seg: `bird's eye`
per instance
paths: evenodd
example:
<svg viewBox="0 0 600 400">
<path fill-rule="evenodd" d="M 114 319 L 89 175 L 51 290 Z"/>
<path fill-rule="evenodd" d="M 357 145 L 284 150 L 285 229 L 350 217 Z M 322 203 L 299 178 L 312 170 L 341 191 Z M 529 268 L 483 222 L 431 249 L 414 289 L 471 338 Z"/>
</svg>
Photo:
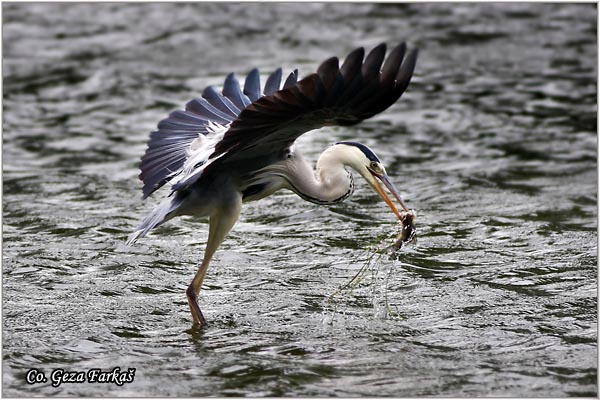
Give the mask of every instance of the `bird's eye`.
<svg viewBox="0 0 600 400">
<path fill-rule="evenodd" d="M 375 162 L 371 162 L 370 167 L 374 172 L 381 172 L 381 168 L 379 164 L 380 163 Z"/>
</svg>

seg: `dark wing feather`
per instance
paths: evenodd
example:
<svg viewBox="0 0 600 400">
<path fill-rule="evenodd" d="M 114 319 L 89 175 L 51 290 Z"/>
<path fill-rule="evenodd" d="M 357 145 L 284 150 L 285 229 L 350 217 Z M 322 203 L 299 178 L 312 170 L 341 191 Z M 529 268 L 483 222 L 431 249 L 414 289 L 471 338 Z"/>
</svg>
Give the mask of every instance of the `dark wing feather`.
<svg viewBox="0 0 600 400">
<path fill-rule="evenodd" d="M 345 84 L 348 85 L 351 79 L 357 75 L 361 69 L 364 57 L 364 48 L 360 47 L 351 52 L 346 58 L 340 70 L 340 71 L 344 78 Z"/>
<path fill-rule="evenodd" d="M 298 71 L 296 68 L 288 77 L 285 82 L 283 88 L 284 89 L 286 89 L 292 87 L 296 84 L 298 75 Z"/>
<path fill-rule="evenodd" d="M 391 106 L 405 91 L 412 76 L 417 58 L 417 51 L 413 50 L 404 58 L 406 46 L 402 44 L 394 48 L 384 63 L 386 48 L 385 43 L 373 48 L 363 63 L 364 51 L 361 47 L 350 53 L 340 69 L 337 58 L 329 58 L 318 68 L 317 72 L 297 82 L 293 83 L 297 78 L 296 70 L 287 79 L 283 89 L 258 99 L 243 110 L 217 145 L 211 157 L 223 156 L 216 165 L 239 160 L 277 154 L 290 145 L 301 135 L 307 131 L 328 125 L 351 125 L 373 116 Z"/>
<path fill-rule="evenodd" d="M 386 44 L 382 43 L 376 47 L 368 54 L 362 67 L 362 74 L 365 81 L 369 82 L 378 78 L 380 73 L 380 69 L 384 59 L 386 51 Z"/>
<path fill-rule="evenodd" d="M 399 68 L 401 64 L 404 57 L 406 51 L 406 47 L 405 43 L 401 43 L 401 44 L 395 47 L 390 53 L 381 70 L 381 83 L 384 88 L 390 86 L 395 77 L 395 75 Z"/>
</svg>

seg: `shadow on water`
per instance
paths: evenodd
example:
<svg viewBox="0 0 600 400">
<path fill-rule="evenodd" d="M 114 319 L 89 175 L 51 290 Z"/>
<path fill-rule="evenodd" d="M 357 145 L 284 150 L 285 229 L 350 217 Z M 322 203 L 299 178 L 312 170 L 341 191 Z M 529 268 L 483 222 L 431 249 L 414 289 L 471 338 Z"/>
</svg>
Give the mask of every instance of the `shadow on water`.
<svg viewBox="0 0 600 400">
<path fill-rule="evenodd" d="M 508 397 L 597 396 L 597 12 L 595 4 L 271 4 L 5 3 L 3 15 L 3 395 L 11 397 L 52 396 L 160 396 L 383 396 Z M 279 66 L 306 75 L 332 54 L 341 57 L 355 47 L 401 40 L 421 50 L 415 76 L 402 100 L 377 117 L 354 127 L 324 129 L 301 137 L 298 146 L 312 161 L 332 142 L 357 139 L 375 150 L 408 204 L 417 211 L 418 241 L 392 257 L 374 250 L 393 241 L 398 229 L 385 205 L 358 178 L 355 196 L 333 207 L 317 207 L 285 192 L 245 206 L 240 220 L 214 259 L 199 298 L 210 327 L 193 330 L 184 292 L 202 255 L 207 235 L 206 221 L 184 218 L 161 227 L 133 248 L 125 245 L 126 237 L 157 200 L 142 202 L 137 168 L 149 133 L 160 119 L 200 94 L 205 85 L 220 85 L 230 70 L 242 77 L 254 66 L 266 73 Z M 136 368 L 134 382 L 123 384 L 26 384 L 29 369 L 85 371 L 93 367 L 108 370 Z"/>
</svg>

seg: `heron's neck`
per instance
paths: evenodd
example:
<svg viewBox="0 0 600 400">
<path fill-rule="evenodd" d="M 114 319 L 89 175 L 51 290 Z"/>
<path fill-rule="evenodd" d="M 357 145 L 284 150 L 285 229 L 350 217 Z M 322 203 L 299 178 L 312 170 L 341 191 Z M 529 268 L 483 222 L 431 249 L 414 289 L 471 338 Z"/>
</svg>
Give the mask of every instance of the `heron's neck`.
<svg viewBox="0 0 600 400">
<path fill-rule="evenodd" d="M 345 163 L 336 150 L 334 145 L 323 152 L 317 162 L 316 171 L 298 154 L 294 155 L 295 160 L 290 165 L 287 180 L 290 185 L 290 189 L 306 200 L 319 204 L 331 204 L 343 201 L 353 193 L 354 185 L 351 173 L 345 167 Z"/>
</svg>

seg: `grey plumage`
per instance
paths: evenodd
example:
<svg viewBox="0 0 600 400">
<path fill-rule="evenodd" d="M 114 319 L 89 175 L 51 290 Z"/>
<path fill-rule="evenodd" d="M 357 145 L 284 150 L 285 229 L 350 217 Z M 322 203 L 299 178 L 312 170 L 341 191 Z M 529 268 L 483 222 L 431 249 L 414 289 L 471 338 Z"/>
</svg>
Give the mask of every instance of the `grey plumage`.
<svg viewBox="0 0 600 400">
<path fill-rule="evenodd" d="M 220 94 L 217 90 L 215 86 L 209 86 L 203 91 L 202 96 L 211 104 L 224 113 L 235 119 L 241 110 L 236 106 L 226 97 Z"/>
<path fill-rule="evenodd" d="M 147 215 L 133 234 L 131 234 L 128 239 L 128 244 L 132 244 L 141 237 L 143 237 L 152 229 L 174 217 L 173 214 L 181 204 L 185 198 L 185 194 L 178 194 L 178 195 L 165 198 L 149 215 Z"/>
<path fill-rule="evenodd" d="M 264 91 L 264 95 L 272 95 L 274 92 L 279 90 L 281 82 L 282 74 L 282 70 L 281 68 L 277 68 L 268 78 L 265 84 Z"/>
<path fill-rule="evenodd" d="M 222 124 L 226 124 L 232 121 L 232 117 L 220 111 L 216 107 L 209 103 L 206 99 L 202 98 L 195 98 L 186 104 L 186 110 L 194 113 L 210 121 Z"/>
<path fill-rule="evenodd" d="M 317 173 L 292 146 L 297 138 L 307 131 L 329 125 L 354 125 L 390 107 L 405 91 L 414 71 L 417 54 L 416 49 L 407 54 L 404 43 L 395 47 L 385 59 L 386 45 L 382 43 L 366 55 L 363 48 L 354 49 L 347 57 L 340 68 L 338 57 L 332 57 L 323 62 L 315 72 L 298 81 L 298 69 L 291 72 L 281 87 L 282 69 L 278 68 L 269 75 L 262 91 L 259 71 L 254 69 L 245 77 L 243 90 L 233 72 L 226 76 L 221 94 L 213 85 L 204 89 L 201 96 L 188 102 L 184 110 L 177 110 L 161 121 L 152 133 L 140 167 L 144 199 L 168 182 L 171 192 L 142 222 L 140 226 L 129 238 L 129 244 L 144 236 L 153 228 L 177 215 L 193 215 L 210 217 L 210 229 L 205 255 L 198 272 L 187 291 L 189 305 L 195 322 L 206 323 L 195 299 L 212 256 L 239 216 L 242 202 L 257 200 L 282 189 L 292 190 L 304 199 L 319 204 L 330 204 L 341 201 L 351 195 L 354 189 L 353 177 L 344 167 L 349 167 L 360 173 L 400 219 L 399 211 L 384 191 L 384 185 L 404 209 L 408 210 L 377 157 L 368 147 L 356 142 L 339 142 L 323 152 L 317 163 Z"/>
<path fill-rule="evenodd" d="M 261 96 L 260 85 L 260 77 L 258 69 L 254 68 L 254 69 L 250 71 L 246 78 L 244 85 L 244 89 L 243 93 L 253 102 L 257 100 Z"/>
<path fill-rule="evenodd" d="M 235 104 L 238 109 L 243 109 L 251 103 L 247 96 L 243 94 L 240 88 L 239 82 L 233 73 L 230 73 L 226 78 L 222 92 L 224 96 L 228 98 Z"/>
</svg>

